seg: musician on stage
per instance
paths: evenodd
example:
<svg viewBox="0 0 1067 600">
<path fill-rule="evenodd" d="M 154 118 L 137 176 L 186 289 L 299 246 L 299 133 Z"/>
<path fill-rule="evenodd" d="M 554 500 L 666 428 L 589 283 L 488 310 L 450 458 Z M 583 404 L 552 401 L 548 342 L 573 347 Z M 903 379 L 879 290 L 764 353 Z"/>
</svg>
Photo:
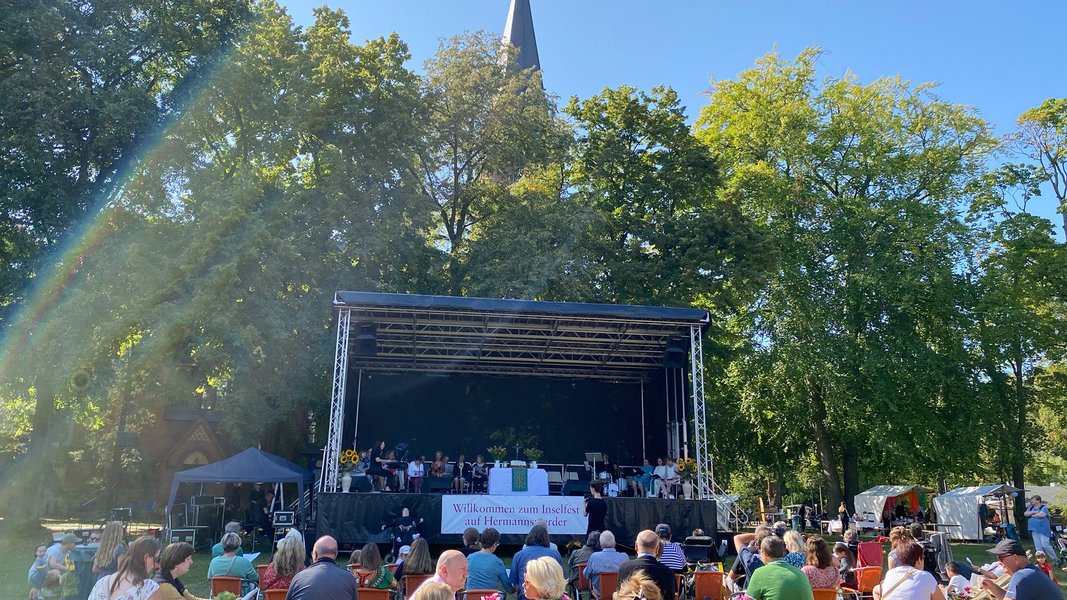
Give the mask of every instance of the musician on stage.
<svg viewBox="0 0 1067 600">
<path fill-rule="evenodd" d="M 375 488 L 380 491 L 391 491 L 386 481 L 387 478 L 391 478 L 392 474 L 383 465 L 388 461 L 385 451 L 386 445 L 385 441 L 379 441 L 373 446 L 369 457 L 370 466 L 366 473 L 374 478 Z"/>
<path fill-rule="evenodd" d="M 409 464 L 407 470 L 408 481 L 412 492 L 417 493 L 421 491 L 421 487 L 426 474 L 426 466 L 424 463 L 425 457 L 420 455 L 417 459 Z"/>
<path fill-rule="evenodd" d="M 604 482 L 600 481 L 593 481 L 590 485 L 590 495 L 585 498 L 582 512 L 584 516 L 588 517 L 587 535 L 594 531 L 605 531 L 605 518 L 607 510 L 607 504 L 603 497 Z"/>
<path fill-rule="evenodd" d="M 471 471 L 472 491 L 479 492 L 485 493 L 487 491 L 488 471 L 489 467 L 480 453 L 476 458 L 476 462 L 471 465 Z"/>
</svg>

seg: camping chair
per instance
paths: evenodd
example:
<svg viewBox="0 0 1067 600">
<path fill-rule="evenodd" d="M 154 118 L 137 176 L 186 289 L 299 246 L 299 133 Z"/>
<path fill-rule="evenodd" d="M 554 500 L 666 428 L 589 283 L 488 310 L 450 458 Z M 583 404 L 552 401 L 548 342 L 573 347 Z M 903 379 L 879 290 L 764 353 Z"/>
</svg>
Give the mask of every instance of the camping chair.
<svg viewBox="0 0 1067 600">
<path fill-rule="evenodd" d="M 676 587 L 675 596 L 675 600 L 680 599 L 683 595 L 683 586 L 684 582 L 683 577 L 681 573 L 675 573 L 675 583 Z M 666 600 L 671 600 L 669 599 L 663 599 Z"/>
<path fill-rule="evenodd" d="M 722 600 L 723 596 L 723 579 L 724 573 L 720 571 L 697 571 L 693 573 L 693 595 L 695 600 Z"/>
<path fill-rule="evenodd" d="M 404 590 L 406 599 L 410 599 L 418 587 L 427 580 L 433 577 L 433 574 L 426 574 L 424 575 L 404 575 L 403 579 L 404 581 Z"/>
<path fill-rule="evenodd" d="M 216 576 L 211 578 L 211 597 L 213 598 L 223 592 L 231 592 L 240 597 L 242 594 L 241 589 L 243 580 L 239 577 L 227 576 Z"/>
<path fill-rule="evenodd" d="M 263 593 L 264 600 L 285 600 L 286 596 L 288 592 L 288 589 L 271 589 L 267 590 L 264 590 Z"/>
<path fill-rule="evenodd" d="M 390 600 L 391 591 L 390 589 L 358 587 L 357 592 L 357 596 L 363 600 Z"/>
<path fill-rule="evenodd" d="M 882 543 L 875 541 L 869 542 L 862 542 L 857 545 L 857 563 L 859 567 L 878 566 L 880 569 L 883 563 Z"/>
<path fill-rule="evenodd" d="M 598 598 L 602 600 L 611 600 L 618 588 L 618 575 L 617 571 L 612 573 L 601 573 L 598 575 L 599 583 Z"/>
<path fill-rule="evenodd" d="M 575 565 L 574 569 L 578 576 L 576 583 L 573 584 L 574 600 L 581 600 L 581 592 L 586 591 L 591 598 L 591 587 L 590 582 L 584 574 L 584 570 L 587 564 L 586 562 L 580 562 Z"/>
<path fill-rule="evenodd" d="M 880 582 L 882 578 L 882 568 L 879 566 L 868 566 L 866 567 L 859 567 L 852 570 L 856 574 L 857 586 L 856 591 L 859 597 L 873 597 L 873 590 Z"/>
</svg>

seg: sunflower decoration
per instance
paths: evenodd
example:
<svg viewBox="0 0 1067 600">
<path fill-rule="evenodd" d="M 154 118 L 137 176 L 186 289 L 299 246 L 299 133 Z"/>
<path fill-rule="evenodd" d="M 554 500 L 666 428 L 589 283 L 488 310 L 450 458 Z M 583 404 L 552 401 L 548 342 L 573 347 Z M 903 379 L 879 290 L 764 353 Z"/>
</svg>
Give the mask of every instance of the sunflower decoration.
<svg viewBox="0 0 1067 600">
<path fill-rule="evenodd" d="M 359 459 L 358 454 L 352 449 L 348 449 L 341 452 L 338 460 L 341 465 L 355 464 Z"/>
<path fill-rule="evenodd" d="M 694 479 L 697 473 L 697 464 L 695 460 L 691 458 L 677 458 L 675 468 L 677 474 L 685 481 L 690 481 Z"/>
</svg>

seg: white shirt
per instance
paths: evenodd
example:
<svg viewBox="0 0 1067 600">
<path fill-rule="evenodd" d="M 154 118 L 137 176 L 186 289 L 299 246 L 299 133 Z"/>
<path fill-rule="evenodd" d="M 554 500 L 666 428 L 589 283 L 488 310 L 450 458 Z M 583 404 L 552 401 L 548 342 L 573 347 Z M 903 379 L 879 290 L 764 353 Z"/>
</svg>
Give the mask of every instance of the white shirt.
<svg viewBox="0 0 1067 600">
<path fill-rule="evenodd" d="M 966 578 L 961 575 L 956 575 L 951 578 L 949 582 L 948 587 L 954 590 L 962 592 L 965 588 L 970 587 L 970 581 Z"/>
<path fill-rule="evenodd" d="M 889 570 L 886 575 L 881 585 L 882 593 L 881 597 L 888 600 L 929 600 L 932 595 L 938 588 L 937 582 L 930 573 L 910 566 L 903 565 Z M 891 596 L 885 595 L 892 590 Z M 911 570 L 911 574 L 904 578 Z M 897 585 L 902 579 L 903 582 Z"/>
<path fill-rule="evenodd" d="M 410 462 L 407 468 L 407 473 L 408 477 L 424 477 L 426 472 L 425 464 L 420 464 L 416 462 Z"/>
</svg>

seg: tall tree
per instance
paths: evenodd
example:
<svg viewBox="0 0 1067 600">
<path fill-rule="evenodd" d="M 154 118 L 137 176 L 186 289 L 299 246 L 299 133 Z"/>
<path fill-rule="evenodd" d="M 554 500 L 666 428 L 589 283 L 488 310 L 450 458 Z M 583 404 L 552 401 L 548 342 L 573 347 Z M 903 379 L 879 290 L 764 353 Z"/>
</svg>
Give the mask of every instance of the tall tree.
<svg viewBox="0 0 1067 600">
<path fill-rule="evenodd" d="M 1057 200 L 1057 212 L 1061 213 L 1063 232 L 1067 237 L 1067 99 L 1050 98 L 1044 101 L 1040 106 L 1027 110 L 1019 117 L 1017 131 L 1011 136 L 1017 148 L 1039 165 Z"/>
<path fill-rule="evenodd" d="M 955 268 L 964 255 L 967 233 L 954 212 L 964 184 L 978 171 L 992 143 L 981 120 L 968 109 L 939 100 L 928 86 L 913 86 L 898 79 L 881 79 L 864 86 L 852 76 L 818 81 L 814 67 L 819 51 L 810 49 L 791 62 L 771 53 L 735 80 L 718 82 L 696 125 L 698 135 L 721 160 L 724 176 L 723 195 L 736 201 L 748 216 L 771 230 L 778 260 L 775 275 L 745 312 L 743 329 L 752 341 L 752 354 L 734 364 L 730 374 L 744 411 L 752 416 L 758 440 L 791 440 L 790 447 L 817 456 L 834 503 L 859 491 L 861 463 L 872 477 L 891 463 L 898 474 L 938 472 L 939 462 L 960 452 L 942 435 L 957 426 L 953 417 L 969 394 L 965 346 L 966 320 L 958 308 L 962 282 Z M 871 427 L 879 430 L 878 443 L 871 443 Z M 914 453 L 916 444 L 928 450 Z"/>
<path fill-rule="evenodd" d="M 555 107 L 542 88 L 539 72 L 524 72 L 518 69 L 514 56 L 509 60 L 496 36 L 480 33 L 456 37 L 441 45 L 436 54 L 427 61 L 422 84 L 424 108 L 423 136 L 409 172 L 419 191 L 435 212 L 435 243 L 446 252 L 448 280 L 443 291 L 462 293 L 463 271 L 468 239 L 477 233 L 478 225 L 496 210 L 506 196 L 507 185 L 522 175 L 525 170 L 542 167 L 557 157 L 566 140 L 565 131 L 555 113 Z"/>
</svg>

